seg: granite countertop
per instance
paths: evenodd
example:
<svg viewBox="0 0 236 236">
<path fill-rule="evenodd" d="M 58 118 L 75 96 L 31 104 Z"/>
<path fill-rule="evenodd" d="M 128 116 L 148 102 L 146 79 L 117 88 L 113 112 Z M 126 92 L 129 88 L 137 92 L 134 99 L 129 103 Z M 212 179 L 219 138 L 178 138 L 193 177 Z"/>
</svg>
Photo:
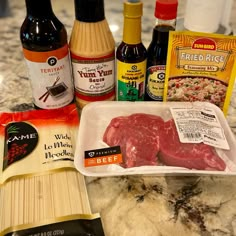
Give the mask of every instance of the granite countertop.
<svg viewBox="0 0 236 236">
<path fill-rule="evenodd" d="M 236 235 L 236 177 L 231 176 L 152 176 L 133 175 L 129 176 L 94 178 L 96 177 L 86 177 L 87 186 L 92 212 L 100 212 L 106 236 L 171 236 L 176 235 L 185 236 L 231 236 Z M 19 29 L 25 16 L 24 0 L 9 0 L 10 10 L 10 15 L 0 19 L 0 30 L 1 34 L 0 45 L 0 111 L 13 111 L 33 109 L 30 85 L 22 53 L 19 35 Z M 121 0 L 113 1 L 105 0 L 106 17 L 113 30 L 114 37 L 118 45 L 122 37 L 122 24 L 123 20 L 122 11 L 123 5 Z M 73 0 L 52 0 L 54 10 L 59 19 L 65 24 L 69 36 L 71 31 L 74 19 L 74 9 Z M 143 42 L 147 46 L 150 40 L 154 21 L 153 13 L 155 0 L 145 0 L 142 22 Z M 231 102 L 230 113 L 227 118 L 233 131 L 236 126 L 235 98 L 236 93 L 234 91 Z M 180 0 L 178 13 L 179 17 L 183 16 L 185 0 Z M 236 27 L 232 17 L 232 28 Z"/>
</svg>

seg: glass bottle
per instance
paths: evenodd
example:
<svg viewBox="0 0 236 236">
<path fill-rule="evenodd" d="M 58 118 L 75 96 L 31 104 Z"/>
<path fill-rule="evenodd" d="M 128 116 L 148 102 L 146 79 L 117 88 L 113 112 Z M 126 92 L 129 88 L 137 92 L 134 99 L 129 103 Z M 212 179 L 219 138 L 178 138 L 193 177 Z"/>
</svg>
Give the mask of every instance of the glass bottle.
<svg viewBox="0 0 236 236">
<path fill-rule="evenodd" d="M 75 92 L 77 105 L 81 109 L 87 104 L 94 101 L 115 100 L 115 42 L 104 13 L 104 0 L 75 0 L 75 10 L 76 18 L 72 30 L 70 41 L 70 49 L 72 61 L 72 65 L 74 80 Z"/>
<path fill-rule="evenodd" d="M 51 2 L 50 0 L 42 0 L 38 1 L 32 0 L 25 0 L 27 13 L 23 23 L 20 29 L 20 37 L 23 49 L 24 56 L 27 66 L 31 83 L 33 99 L 36 108 L 47 109 L 53 109 L 65 106 L 73 102 L 74 96 L 74 90 L 69 52 L 66 29 L 53 12 Z"/>
<path fill-rule="evenodd" d="M 141 40 L 141 22 L 142 10 L 143 6 L 142 2 L 136 1 L 128 2 L 124 2 L 124 16 L 123 35 L 123 39 L 118 47 L 116 52 L 117 66 L 117 101 L 144 101 L 145 82 L 145 78 L 147 57 L 147 53 L 146 49 Z"/>
<path fill-rule="evenodd" d="M 156 19 L 156 23 L 154 29 L 153 28 L 152 40 L 149 45 L 147 51 L 147 65 L 146 82 L 145 97 L 145 101 L 163 101 L 164 85 L 165 79 L 166 63 L 168 47 L 169 31 L 175 30 L 176 25 L 176 21 L 178 2 L 177 0 L 156 0 L 155 15 Z"/>
</svg>

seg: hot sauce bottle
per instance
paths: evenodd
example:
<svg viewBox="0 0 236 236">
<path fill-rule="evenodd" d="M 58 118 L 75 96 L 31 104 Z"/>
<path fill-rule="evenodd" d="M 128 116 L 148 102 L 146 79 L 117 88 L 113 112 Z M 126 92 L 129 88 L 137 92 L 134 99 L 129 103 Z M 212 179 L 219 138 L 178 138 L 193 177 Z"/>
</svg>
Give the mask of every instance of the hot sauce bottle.
<svg viewBox="0 0 236 236">
<path fill-rule="evenodd" d="M 47 109 L 53 109 L 65 106 L 74 101 L 74 89 L 72 76 L 71 65 L 69 54 L 69 49 L 67 41 L 67 33 L 64 26 L 55 15 L 53 12 L 50 0 L 42 0 L 38 1 L 32 0 L 25 0 L 27 13 L 26 17 L 20 29 L 20 38 L 22 43 L 24 56 L 28 69 L 29 75 L 31 82 L 32 92 L 34 103 L 36 108 Z"/>
<path fill-rule="evenodd" d="M 165 78 L 166 62 L 168 47 L 169 31 L 175 30 L 176 25 L 176 21 L 178 1 L 176 0 L 156 0 L 155 14 L 156 20 L 156 24 L 153 30 L 152 40 L 147 50 L 147 65 L 146 82 L 145 97 L 145 101 L 163 101 L 164 86 Z"/>
<path fill-rule="evenodd" d="M 146 49 L 141 40 L 141 20 L 143 4 L 139 1 L 128 1 L 124 3 L 124 18 L 123 35 L 123 39 L 121 43 L 118 47 L 116 52 L 117 66 L 117 101 L 144 101 L 145 84 L 146 62 L 147 57 L 147 53 Z"/>
</svg>

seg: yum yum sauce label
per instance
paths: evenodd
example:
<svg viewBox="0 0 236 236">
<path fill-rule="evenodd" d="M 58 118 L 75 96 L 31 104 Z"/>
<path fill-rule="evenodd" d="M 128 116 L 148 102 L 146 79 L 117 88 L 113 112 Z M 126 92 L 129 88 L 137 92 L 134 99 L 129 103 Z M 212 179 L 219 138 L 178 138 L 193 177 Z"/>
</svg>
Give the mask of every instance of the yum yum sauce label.
<svg viewBox="0 0 236 236">
<path fill-rule="evenodd" d="M 169 39 L 166 72 L 166 76 L 164 88 L 164 101 L 187 101 L 191 102 L 196 101 L 206 101 L 214 104 L 218 106 L 226 113 L 232 91 L 232 87 L 234 83 L 234 66 L 234 59 L 236 51 L 236 38 L 232 36 L 192 32 L 183 32 L 171 31 Z"/>
<path fill-rule="evenodd" d="M 87 58 L 78 56 L 71 53 L 72 61 L 72 66 L 74 79 L 75 89 L 75 94 L 77 98 L 90 102 L 94 101 L 98 101 L 107 100 L 114 96 L 115 96 L 115 75 L 114 73 L 115 69 L 115 65 L 114 52 L 111 54 L 103 57 L 97 58 Z"/>
<path fill-rule="evenodd" d="M 73 83 L 69 56 L 68 45 L 66 45 L 59 49 L 51 51 L 43 52 L 36 52 L 25 49 L 23 51 L 26 62 L 28 69 L 31 82 L 34 104 L 39 107 L 45 109 L 53 109 L 62 107 L 68 105 L 73 100 L 74 96 L 74 87 Z"/>
</svg>

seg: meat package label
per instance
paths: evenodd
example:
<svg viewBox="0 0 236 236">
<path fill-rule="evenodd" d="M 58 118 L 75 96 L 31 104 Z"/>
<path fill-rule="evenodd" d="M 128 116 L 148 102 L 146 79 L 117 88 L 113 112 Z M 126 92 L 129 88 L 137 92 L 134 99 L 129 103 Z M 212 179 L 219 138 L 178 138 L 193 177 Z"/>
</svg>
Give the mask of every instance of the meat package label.
<svg viewBox="0 0 236 236">
<path fill-rule="evenodd" d="M 224 129 L 222 128 L 220 123 L 214 110 L 207 108 L 186 108 L 180 107 L 182 108 L 171 108 L 171 112 L 175 122 L 180 140 L 180 142 L 185 143 L 198 143 L 202 142 L 208 145 L 223 149 L 229 150 L 229 145 L 227 141 L 224 133 Z"/>
<path fill-rule="evenodd" d="M 87 167 L 104 165 L 113 164 L 118 164 L 122 162 L 122 158 L 120 146 L 115 146 L 113 147 L 106 148 L 91 150 L 85 151 L 84 160 L 84 166 Z"/>
</svg>

